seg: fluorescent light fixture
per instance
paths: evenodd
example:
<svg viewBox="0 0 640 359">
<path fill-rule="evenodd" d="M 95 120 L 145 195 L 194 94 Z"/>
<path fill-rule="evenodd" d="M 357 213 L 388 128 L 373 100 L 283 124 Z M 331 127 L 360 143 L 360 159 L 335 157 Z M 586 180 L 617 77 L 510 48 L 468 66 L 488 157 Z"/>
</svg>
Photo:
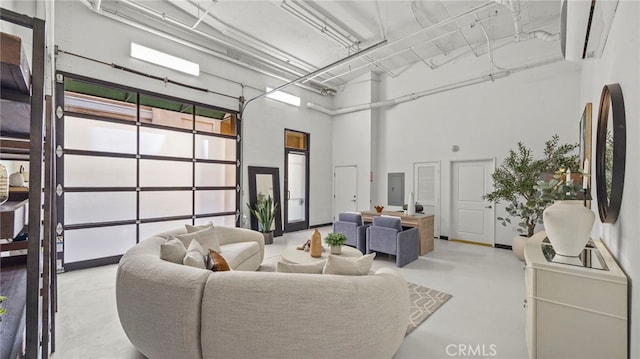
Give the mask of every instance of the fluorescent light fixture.
<svg viewBox="0 0 640 359">
<path fill-rule="evenodd" d="M 179 71 L 196 76 L 199 76 L 199 64 L 155 50 L 132 42 L 131 45 L 131 57 L 135 58 L 168 68 Z"/>
<path fill-rule="evenodd" d="M 300 106 L 300 98 L 296 96 L 283 92 L 279 91 L 275 91 L 275 92 L 267 94 L 266 97 L 298 107 Z M 267 92 L 272 91 L 273 89 L 267 86 L 266 91 Z"/>
</svg>

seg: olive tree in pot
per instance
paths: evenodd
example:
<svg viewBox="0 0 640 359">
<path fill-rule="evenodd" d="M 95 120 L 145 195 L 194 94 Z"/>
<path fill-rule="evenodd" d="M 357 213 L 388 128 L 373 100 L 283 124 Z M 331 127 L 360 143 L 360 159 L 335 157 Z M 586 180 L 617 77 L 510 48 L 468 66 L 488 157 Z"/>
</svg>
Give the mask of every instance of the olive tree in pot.
<svg viewBox="0 0 640 359">
<path fill-rule="evenodd" d="M 274 202 L 271 196 L 268 196 L 259 198 L 256 202 L 253 208 L 248 204 L 247 205 L 252 213 L 256 218 L 260 232 L 263 233 L 265 244 L 273 244 L 273 224 L 278 204 Z"/>
<path fill-rule="evenodd" d="M 518 142 L 516 149 L 511 149 L 501 166 L 492 174 L 494 191 L 485 195 L 485 199 L 495 203 L 506 202 L 505 209 L 508 215 L 504 217 L 496 217 L 504 227 L 510 224 L 513 217 L 519 219 L 517 230 L 520 235 L 514 238 L 512 248 L 515 254 L 520 260 L 524 261 L 524 246 L 525 240 L 533 235 L 537 224 L 542 223 L 543 211 L 553 201 L 546 196 L 541 196 L 536 186 L 542 175 L 546 173 L 553 173 L 560 169 L 570 169 L 574 171 L 579 171 L 579 155 L 574 153 L 579 146 L 578 144 L 559 144 L 559 135 L 554 135 L 551 139 L 545 142 L 544 155 L 542 159 L 535 159 L 530 148 L 526 147 L 522 142 Z"/>
</svg>

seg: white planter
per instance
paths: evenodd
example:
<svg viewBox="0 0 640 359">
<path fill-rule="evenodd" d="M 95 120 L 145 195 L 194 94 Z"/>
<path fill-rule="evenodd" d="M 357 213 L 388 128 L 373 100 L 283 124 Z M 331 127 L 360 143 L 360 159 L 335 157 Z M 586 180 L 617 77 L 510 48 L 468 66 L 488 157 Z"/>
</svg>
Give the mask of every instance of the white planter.
<svg viewBox="0 0 640 359">
<path fill-rule="evenodd" d="M 528 239 L 528 237 L 520 236 L 519 235 L 514 237 L 512 244 L 512 250 L 514 254 L 520 261 L 524 262 L 525 260 L 524 253 L 524 249 L 526 242 Z"/>
<path fill-rule="evenodd" d="M 595 218 L 595 214 L 589 209 L 583 206 L 583 200 L 569 200 L 567 201 L 558 201 L 543 211 L 543 220 L 546 234 L 556 253 L 561 255 L 574 257 L 580 254 L 588 241 Z"/>
<path fill-rule="evenodd" d="M 338 255 L 342 254 L 341 253 L 341 246 L 339 245 L 333 245 L 335 246 L 330 246 L 331 250 L 331 254 Z"/>
</svg>

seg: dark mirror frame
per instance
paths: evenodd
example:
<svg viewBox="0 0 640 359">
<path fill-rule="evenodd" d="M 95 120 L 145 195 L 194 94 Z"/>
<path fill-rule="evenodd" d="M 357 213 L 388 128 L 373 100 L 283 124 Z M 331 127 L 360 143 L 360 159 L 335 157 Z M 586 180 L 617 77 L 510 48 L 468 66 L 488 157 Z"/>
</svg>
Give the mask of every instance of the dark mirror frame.
<svg viewBox="0 0 640 359">
<path fill-rule="evenodd" d="M 279 168 L 269 167 L 264 167 L 248 166 L 249 199 L 249 204 L 253 207 L 257 201 L 256 180 L 256 175 L 262 174 L 267 175 L 271 175 L 273 180 L 273 187 L 274 203 L 278 204 L 275 216 L 275 224 L 274 237 L 282 236 L 282 219 L 281 210 L 282 206 L 280 192 Z M 258 226 L 257 219 L 251 213 L 250 215 L 251 229 L 258 231 Z"/>
<path fill-rule="evenodd" d="M 610 84 L 604 86 L 601 94 L 598 119 L 596 150 L 596 179 L 598 206 L 600 218 L 603 223 L 615 223 L 619 214 L 622 199 L 624 183 L 626 154 L 626 121 L 624 101 L 620 84 Z M 611 192 L 607 199 L 606 182 L 606 153 L 609 110 L 612 114 L 613 129 L 611 129 L 613 136 L 613 156 L 611 186 Z"/>
</svg>

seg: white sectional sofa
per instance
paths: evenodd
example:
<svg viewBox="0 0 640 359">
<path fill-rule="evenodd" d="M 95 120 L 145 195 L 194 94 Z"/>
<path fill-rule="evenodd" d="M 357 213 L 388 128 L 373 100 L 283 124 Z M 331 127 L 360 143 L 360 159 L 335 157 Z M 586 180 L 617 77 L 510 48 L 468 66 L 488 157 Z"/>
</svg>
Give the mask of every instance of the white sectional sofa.
<svg viewBox="0 0 640 359">
<path fill-rule="evenodd" d="M 404 337 L 408 322 L 409 306 L 407 284 L 394 269 L 383 268 L 371 275 L 357 276 L 261 272 L 253 272 L 262 261 L 264 251 L 262 235 L 250 230 L 226 227 L 216 227 L 220 232 L 219 239 L 223 255 L 233 270 L 228 272 L 215 272 L 160 260 L 160 245 L 166 241 L 166 234 L 149 238 L 129 250 L 120 261 L 116 282 L 117 309 L 123 329 L 133 345 L 148 358 L 159 359 L 222 358 L 226 359 L 277 358 L 390 358 L 398 349 Z M 257 242 L 259 254 L 251 254 L 253 246 Z M 185 233 L 178 230 L 170 233 Z"/>
</svg>

